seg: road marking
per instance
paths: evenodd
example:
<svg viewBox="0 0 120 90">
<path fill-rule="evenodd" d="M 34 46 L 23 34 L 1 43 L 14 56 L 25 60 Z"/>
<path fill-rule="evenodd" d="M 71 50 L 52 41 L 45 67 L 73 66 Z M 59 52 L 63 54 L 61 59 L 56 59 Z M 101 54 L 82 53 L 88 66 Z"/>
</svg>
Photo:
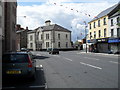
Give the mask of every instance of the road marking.
<svg viewBox="0 0 120 90">
<path fill-rule="evenodd" d="M 120 64 L 118 62 L 110 61 L 109 62 L 117 64 Z"/>
<path fill-rule="evenodd" d="M 44 66 L 40 65 L 41 68 Z"/>
<path fill-rule="evenodd" d="M 87 63 L 80 62 L 81 64 L 92 67 L 98 69 L 103 69 L 100 67 L 94 66 L 90 64 L 85 64 Z"/>
<path fill-rule="evenodd" d="M 64 57 L 66 60 L 72 61 L 74 60 Z"/>
<path fill-rule="evenodd" d="M 85 58 L 94 60 L 98 60 L 97 61 L 101 59 L 94 58 L 84 57 Z"/>
</svg>

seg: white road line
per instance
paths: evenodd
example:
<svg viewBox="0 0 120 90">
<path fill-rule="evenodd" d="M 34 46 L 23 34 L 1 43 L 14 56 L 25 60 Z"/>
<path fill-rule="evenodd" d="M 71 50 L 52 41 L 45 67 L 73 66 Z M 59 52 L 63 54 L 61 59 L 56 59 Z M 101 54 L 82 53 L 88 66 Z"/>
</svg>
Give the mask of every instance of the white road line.
<svg viewBox="0 0 120 90">
<path fill-rule="evenodd" d="M 80 61 L 81 64 L 92 67 L 98 69 L 102 70 L 101 69 L 103 68 L 95 66 L 88 64 L 81 62 Z"/>
<path fill-rule="evenodd" d="M 85 58 L 94 60 L 98 60 L 97 61 L 101 59 L 94 58 L 86 57 L 83 58 Z"/>
<path fill-rule="evenodd" d="M 112 63 L 119 64 L 118 62 L 110 61 L 108 62 Z"/>
<path fill-rule="evenodd" d="M 74 60 L 64 57 L 66 60 L 72 61 Z"/>
<path fill-rule="evenodd" d="M 44 66 L 40 65 L 41 68 Z"/>
</svg>

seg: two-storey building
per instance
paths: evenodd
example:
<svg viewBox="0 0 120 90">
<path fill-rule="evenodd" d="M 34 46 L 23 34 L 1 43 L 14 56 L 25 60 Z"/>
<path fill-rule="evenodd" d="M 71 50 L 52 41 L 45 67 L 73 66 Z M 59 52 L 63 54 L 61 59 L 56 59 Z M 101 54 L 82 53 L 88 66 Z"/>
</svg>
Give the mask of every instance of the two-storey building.
<svg viewBox="0 0 120 90">
<path fill-rule="evenodd" d="M 35 48 L 30 47 L 30 42 L 28 39 L 28 47 L 29 49 L 38 50 L 50 48 L 55 48 L 62 49 L 71 48 L 71 31 L 62 27 L 59 25 L 55 24 L 51 24 L 51 21 L 49 20 L 45 22 L 47 24 L 44 26 L 39 27 L 33 31 L 35 31 L 35 35 L 34 33 L 35 37 L 34 44 L 33 44 Z M 30 37 L 32 33 L 30 31 L 28 34 L 28 38 Z"/>
<path fill-rule="evenodd" d="M 118 4 L 115 5 L 103 11 L 99 14 L 91 21 L 87 24 L 89 24 L 89 30 L 88 39 L 88 43 L 90 43 L 89 46 L 89 51 L 102 52 L 104 53 L 109 51 L 110 49 L 108 42 L 109 36 L 109 14 L 120 5 Z"/>
</svg>

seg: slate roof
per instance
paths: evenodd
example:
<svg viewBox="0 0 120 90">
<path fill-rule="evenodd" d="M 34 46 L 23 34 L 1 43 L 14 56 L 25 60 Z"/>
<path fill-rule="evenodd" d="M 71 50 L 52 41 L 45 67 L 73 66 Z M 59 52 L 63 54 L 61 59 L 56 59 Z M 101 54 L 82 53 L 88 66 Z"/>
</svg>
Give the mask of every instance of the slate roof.
<svg viewBox="0 0 120 90">
<path fill-rule="evenodd" d="M 119 3 L 105 10 L 100 13 L 94 18 L 90 21 L 90 22 L 102 17 L 106 15 L 107 15 L 112 11 L 118 6 L 120 5 L 120 1 Z"/>
<path fill-rule="evenodd" d="M 41 27 L 43 28 L 43 31 L 49 31 L 53 30 L 58 31 L 71 32 L 71 31 L 67 29 L 62 27 L 62 26 L 55 24 L 51 24 L 53 25 L 45 26 Z"/>
</svg>

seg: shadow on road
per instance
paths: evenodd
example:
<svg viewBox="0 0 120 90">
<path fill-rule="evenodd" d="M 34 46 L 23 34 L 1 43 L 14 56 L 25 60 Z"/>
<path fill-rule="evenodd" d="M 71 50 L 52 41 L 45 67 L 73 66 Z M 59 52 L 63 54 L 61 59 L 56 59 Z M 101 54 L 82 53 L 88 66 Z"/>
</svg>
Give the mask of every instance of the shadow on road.
<svg viewBox="0 0 120 90">
<path fill-rule="evenodd" d="M 44 56 L 39 56 L 35 55 L 34 59 L 45 59 L 50 57 Z"/>
</svg>

